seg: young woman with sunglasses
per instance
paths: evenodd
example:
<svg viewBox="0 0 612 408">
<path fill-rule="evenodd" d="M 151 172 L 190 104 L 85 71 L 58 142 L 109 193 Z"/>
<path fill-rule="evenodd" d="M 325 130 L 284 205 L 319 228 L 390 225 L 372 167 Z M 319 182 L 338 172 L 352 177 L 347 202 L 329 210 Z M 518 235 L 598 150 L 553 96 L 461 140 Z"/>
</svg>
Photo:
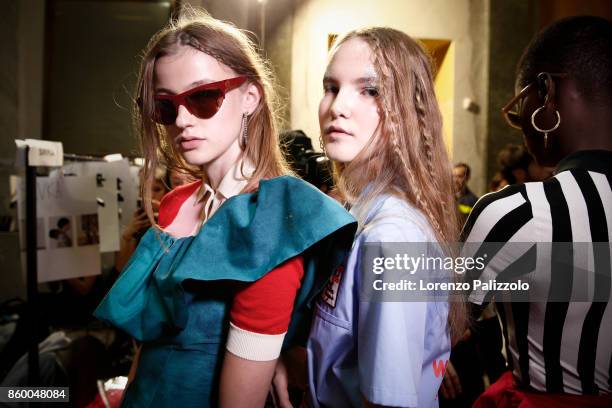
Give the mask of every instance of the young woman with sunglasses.
<svg viewBox="0 0 612 408">
<path fill-rule="evenodd" d="M 435 98 L 430 60 L 419 44 L 399 30 L 376 27 L 351 32 L 341 39 L 333 49 L 323 82 L 324 94 L 319 107 L 321 135 L 327 155 L 334 161 L 339 189 L 351 207 L 351 213 L 359 220 L 359 228 L 349 257 L 337 270 L 332 280 L 319 299 L 308 345 L 309 387 L 311 406 L 349 407 L 376 406 L 428 407 L 437 406 L 437 394 L 450 353 L 451 337 L 463 334 L 464 303 L 410 301 L 409 295 L 388 301 L 364 297 L 372 270 L 363 264 L 367 246 L 393 258 L 396 254 L 385 243 L 402 243 L 402 250 L 410 251 L 410 243 L 431 243 L 431 256 L 442 255 L 441 247 L 458 239 L 451 166 L 443 143 L 441 115 Z M 426 277 L 432 271 L 420 267 L 416 276 Z M 393 271 L 383 279 L 392 279 Z"/>
<path fill-rule="evenodd" d="M 137 89 L 136 120 L 145 157 L 144 204 L 152 222 L 151 193 L 154 170 L 160 160 L 197 177 L 199 181 L 176 188 L 161 200 L 158 223 L 146 233 L 120 278 L 96 311 L 96 316 L 124 330 L 143 342 L 134 366 L 135 375 L 126 392 L 123 406 L 198 406 L 258 407 L 264 404 L 280 349 L 305 341 L 310 320 L 308 304 L 329 277 L 335 259 L 349 248 L 356 223 L 339 204 L 287 172 L 279 148 L 274 112 L 274 97 L 269 72 L 247 36 L 236 28 L 199 12 L 183 10 L 182 16 L 153 37 L 145 52 Z"/>
</svg>

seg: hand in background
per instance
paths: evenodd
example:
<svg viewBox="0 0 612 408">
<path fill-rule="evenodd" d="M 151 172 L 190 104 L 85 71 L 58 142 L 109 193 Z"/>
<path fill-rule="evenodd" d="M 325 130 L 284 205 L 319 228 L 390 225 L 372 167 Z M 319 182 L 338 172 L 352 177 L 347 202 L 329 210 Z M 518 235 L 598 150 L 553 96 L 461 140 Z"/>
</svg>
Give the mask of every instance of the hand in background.
<svg viewBox="0 0 612 408">
<path fill-rule="evenodd" d="M 151 225 L 150 221 L 146 213 L 143 209 L 139 208 L 134 214 L 121 236 L 120 249 L 115 258 L 115 269 L 119 272 L 121 272 L 129 260 L 139 241 L 142 236 Z M 155 212 L 159 209 L 159 201 L 153 199 L 153 208 Z"/>
</svg>

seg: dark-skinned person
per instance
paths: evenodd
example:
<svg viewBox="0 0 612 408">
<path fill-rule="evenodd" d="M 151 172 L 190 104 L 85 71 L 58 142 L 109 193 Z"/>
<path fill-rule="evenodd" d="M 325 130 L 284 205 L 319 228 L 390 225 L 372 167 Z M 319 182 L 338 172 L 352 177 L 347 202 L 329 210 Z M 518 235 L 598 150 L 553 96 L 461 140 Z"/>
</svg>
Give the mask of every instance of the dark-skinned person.
<svg viewBox="0 0 612 408">
<path fill-rule="evenodd" d="M 518 64 L 516 82 L 517 93 L 502 110 L 509 124 L 523 131 L 526 147 L 540 165 L 555 167 L 554 176 L 544 181 L 515 184 L 485 196 L 477 202 L 463 230 L 464 255 L 477 257 L 488 254 L 483 268 L 466 274 L 468 281 L 527 282 L 530 291 L 494 292 L 494 286 L 473 288 L 469 299 L 478 306 L 494 301 L 501 318 L 510 369 L 477 400 L 474 407 L 611 407 L 612 319 L 610 257 L 610 239 L 612 232 L 612 21 L 603 18 L 583 16 L 560 20 L 538 33 L 525 50 Z"/>
</svg>

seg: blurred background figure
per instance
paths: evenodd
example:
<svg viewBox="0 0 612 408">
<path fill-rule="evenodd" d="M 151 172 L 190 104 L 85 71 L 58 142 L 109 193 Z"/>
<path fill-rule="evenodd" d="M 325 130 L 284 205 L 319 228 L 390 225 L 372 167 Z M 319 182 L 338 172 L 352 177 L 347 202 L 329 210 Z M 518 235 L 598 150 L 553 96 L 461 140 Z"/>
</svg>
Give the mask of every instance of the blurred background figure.
<svg viewBox="0 0 612 408">
<path fill-rule="evenodd" d="M 471 211 L 478 199 L 478 198 L 469 188 L 467 184 L 470 178 L 471 169 L 467 163 L 457 163 L 453 168 L 453 176 L 455 192 L 455 196 L 460 217 L 461 225 L 463 223 Z"/>
<path fill-rule="evenodd" d="M 508 185 L 508 182 L 502 175 L 500 171 L 496 172 L 489 184 L 489 188 L 488 192 L 493 192 L 501 190 L 503 188 Z"/>
<path fill-rule="evenodd" d="M 514 144 L 509 144 L 499 151 L 497 159 L 500 174 L 503 179 L 507 181 L 507 184 L 517 184 L 534 181 L 542 181 L 551 177 L 554 167 L 544 166 L 537 163 L 524 145 Z"/>
<path fill-rule="evenodd" d="M 534 161 L 532 157 L 524 146 L 516 144 L 508 144 L 498 152 L 497 161 L 502 177 L 510 184 L 517 184 L 531 181 L 528 170 L 530 165 Z"/>
<path fill-rule="evenodd" d="M 121 235 L 120 249 L 115 258 L 115 270 L 119 273 L 123 270 L 133 252 L 134 252 L 141 238 L 144 234 L 151 226 L 151 222 L 146 213 L 142 204 L 142 197 L 138 201 L 138 208 L 132 217 L 129 223 Z M 155 179 L 152 190 L 152 202 L 155 218 L 156 220 L 160 202 L 165 194 L 178 185 L 184 184 L 189 181 L 191 177 L 175 170 L 168 173 L 164 168 L 157 168 L 155 172 Z"/>
</svg>

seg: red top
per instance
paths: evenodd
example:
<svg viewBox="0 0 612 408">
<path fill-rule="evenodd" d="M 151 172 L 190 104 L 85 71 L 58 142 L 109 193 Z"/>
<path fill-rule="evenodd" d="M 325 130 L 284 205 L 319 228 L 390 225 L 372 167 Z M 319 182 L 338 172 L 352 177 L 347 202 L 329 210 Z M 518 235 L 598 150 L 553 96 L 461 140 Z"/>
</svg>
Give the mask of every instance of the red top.
<svg viewBox="0 0 612 408">
<path fill-rule="evenodd" d="M 230 352 L 249 360 L 271 360 L 277 358 L 285 335 L 289 325 L 294 303 L 303 275 L 303 257 L 297 256 L 280 265 L 258 280 L 239 290 L 235 297 L 230 314 L 230 330 L 227 347 Z M 201 202 L 197 202 L 197 197 L 202 181 L 196 181 L 176 188 L 164 196 L 160 204 L 158 220 L 159 225 L 163 230 L 173 223 L 181 222 L 181 217 L 189 222 L 193 222 L 193 213 L 201 211 Z"/>
</svg>

